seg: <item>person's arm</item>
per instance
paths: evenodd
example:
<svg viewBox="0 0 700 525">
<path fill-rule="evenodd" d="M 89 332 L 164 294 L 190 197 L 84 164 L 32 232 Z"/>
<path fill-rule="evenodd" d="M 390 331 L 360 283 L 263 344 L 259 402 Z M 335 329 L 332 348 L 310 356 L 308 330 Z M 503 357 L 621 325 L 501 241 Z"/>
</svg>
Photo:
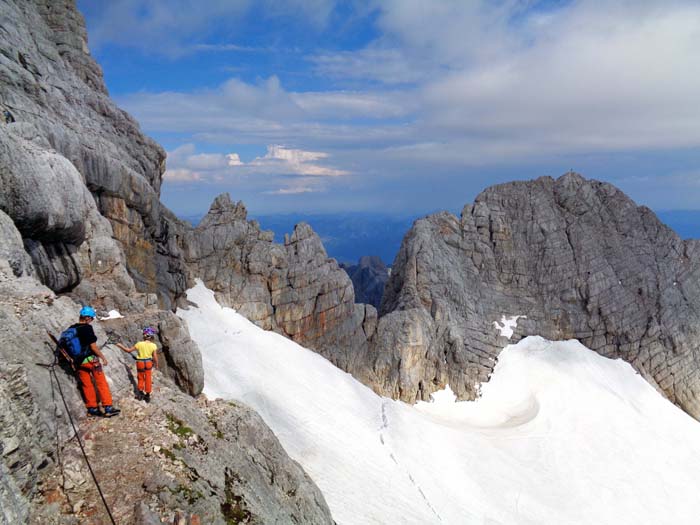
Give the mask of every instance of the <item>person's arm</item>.
<svg viewBox="0 0 700 525">
<path fill-rule="evenodd" d="M 154 365 L 156 369 L 159 368 L 158 360 L 158 356 L 157 349 L 154 351 L 152 356 Z"/>
<path fill-rule="evenodd" d="M 90 346 L 91 351 L 96 355 L 104 367 L 108 365 L 108 363 L 106 359 L 100 350 L 96 343 L 92 343 Z"/>
<path fill-rule="evenodd" d="M 137 350 L 135 347 L 128 348 L 120 343 L 116 343 L 116 346 L 119 348 L 123 351 L 129 353 L 133 352 Z"/>
</svg>

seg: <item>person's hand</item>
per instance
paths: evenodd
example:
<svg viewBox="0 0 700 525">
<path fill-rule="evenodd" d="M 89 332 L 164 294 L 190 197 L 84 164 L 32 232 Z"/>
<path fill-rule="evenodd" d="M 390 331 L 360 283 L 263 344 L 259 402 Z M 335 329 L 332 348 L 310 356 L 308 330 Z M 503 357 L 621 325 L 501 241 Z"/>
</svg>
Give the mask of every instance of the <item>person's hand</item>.
<svg viewBox="0 0 700 525">
<path fill-rule="evenodd" d="M 102 357 L 100 360 L 100 361 L 102 365 L 103 366 L 107 366 L 108 364 L 107 360 L 105 359 L 107 358 Z"/>
</svg>

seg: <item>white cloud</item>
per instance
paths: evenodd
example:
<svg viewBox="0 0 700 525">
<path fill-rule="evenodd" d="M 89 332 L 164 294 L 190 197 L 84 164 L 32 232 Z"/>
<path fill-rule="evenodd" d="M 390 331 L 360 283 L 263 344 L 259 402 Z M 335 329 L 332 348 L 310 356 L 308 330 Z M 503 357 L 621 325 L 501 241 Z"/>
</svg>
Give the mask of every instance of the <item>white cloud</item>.
<svg viewBox="0 0 700 525">
<path fill-rule="evenodd" d="M 236 165 L 250 172 L 272 174 L 288 174 L 317 177 L 334 177 L 346 175 L 350 172 L 321 165 L 317 162 L 329 158 L 327 153 L 291 149 L 278 145 L 269 145 L 266 154 L 262 157 L 257 157 L 249 163 Z"/>
<path fill-rule="evenodd" d="M 216 153 L 212 154 L 196 153 L 196 147 L 193 143 L 188 143 L 168 152 L 167 163 L 168 168 L 183 168 L 205 172 L 210 171 L 219 170 L 228 166 L 230 161 L 226 155 Z"/>
<path fill-rule="evenodd" d="M 382 2 L 378 25 L 385 33 L 364 50 L 315 56 L 316 63 L 337 74 L 379 80 L 386 74 L 398 81 L 414 79 L 416 86 L 346 91 L 288 92 L 275 75 L 254 85 L 233 78 L 217 88 L 191 93 L 136 94 L 121 100 L 150 130 L 190 131 L 200 140 L 299 144 L 332 152 L 350 147 L 410 152 L 416 160 L 432 161 L 437 157 L 457 165 L 500 163 L 561 154 L 697 147 L 700 143 L 700 68 L 696 67 L 700 38 L 700 4 L 611 1 L 603 8 L 597 2 L 582 0 L 547 13 L 524 11 L 521 2 L 437 2 L 430 5 L 414 0 Z"/>
<path fill-rule="evenodd" d="M 227 165 L 230 166 L 242 166 L 243 162 L 241 161 L 240 156 L 236 153 L 233 153 L 226 155 L 227 161 Z"/>
<path fill-rule="evenodd" d="M 332 120 L 338 122 L 360 119 L 369 119 L 377 121 L 389 119 L 405 118 L 417 109 L 413 99 L 403 91 L 383 92 L 333 91 L 327 92 L 313 92 L 291 93 L 290 97 L 298 107 L 302 109 L 308 118 L 318 121 Z"/>
<path fill-rule="evenodd" d="M 350 173 L 322 164 L 330 158 L 327 153 L 288 148 L 277 145 L 268 146 L 267 153 L 248 162 L 243 162 L 238 153 L 220 154 L 210 154 L 197 153 L 195 144 L 188 143 L 170 151 L 167 158 L 167 169 L 164 175 L 165 181 L 175 184 L 236 184 L 244 181 L 247 186 L 257 188 L 257 192 L 273 195 L 293 195 L 323 191 L 327 188 L 323 179 L 338 177 Z"/>
<path fill-rule="evenodd" d="M 344 79 L 365 80 L 375 80 L 388 85 L 397 84 L 405 84 L 428 80 L 431 70 L 434 70 L 433 63 L 428 61 L 423 62 L 420 67 L 415 67 L 416 59 L 411 59 L 400 49 L 392 48 L 390 49 L 372 46 L 358 51 L 324 52 L 311 57 L 317 74 L 327 76 Z"/>
</svg>

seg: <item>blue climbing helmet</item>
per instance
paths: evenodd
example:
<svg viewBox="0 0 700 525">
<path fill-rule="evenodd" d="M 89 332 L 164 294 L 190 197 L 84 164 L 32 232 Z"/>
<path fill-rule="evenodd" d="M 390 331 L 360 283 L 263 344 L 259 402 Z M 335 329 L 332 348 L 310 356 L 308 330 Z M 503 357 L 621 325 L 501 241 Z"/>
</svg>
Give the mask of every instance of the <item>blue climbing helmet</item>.
<svg viewBox="0 0 700 525">
<path fill-rule="evenodd" d="M 80 311 L 79 314 L 80 317 L 90 317 L 94 319 L 96 317 L 96 313 L 94 309 L 92 307 L 88 306 L 83 306 Z"/>
<path fill-rule="evenodd" d="M 157 331 L 153 328 L 149 326 L 150 327 L 145 327 L 143 330 L 143 336 L 146 337 L 153 337 L 156 335 Z"/>
</svg>

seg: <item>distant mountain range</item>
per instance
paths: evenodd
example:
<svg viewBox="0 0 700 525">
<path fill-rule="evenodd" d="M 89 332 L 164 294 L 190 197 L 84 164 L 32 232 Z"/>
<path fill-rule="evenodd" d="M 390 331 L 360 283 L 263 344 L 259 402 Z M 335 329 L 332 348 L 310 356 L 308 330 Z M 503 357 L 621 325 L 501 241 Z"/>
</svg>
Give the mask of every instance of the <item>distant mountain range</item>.
<svg viewBox="0 0 700 525">
<path fill-rule="evenodd" d="M 363 255 L 378 256 L 388 267 L 392 264 L 403 238 L 415 220 L 423 215 L 392 216 L 375 213 L 357 213 L 334 214 L 276 214 L 255 216 L 251 214 L 248 218 L 258 220 L 262 229 L 271 230 L 275 233 L 275 242 L 283 242 L 284 234 L 293 232 L 294 225 L 300 222 L 308 222 L 322 239 L 328 254 L 340 262 L 351 264 L 356 264 Z M 657 212 L 658 217 L 666 224 L 673 229 L 684 239 L 700 238 L 700 210 L 698 211 L 665 211 Z M 200 221 L 203 215 L 193 215 L 180 217 L 195 225 Z"/>
</svg>

